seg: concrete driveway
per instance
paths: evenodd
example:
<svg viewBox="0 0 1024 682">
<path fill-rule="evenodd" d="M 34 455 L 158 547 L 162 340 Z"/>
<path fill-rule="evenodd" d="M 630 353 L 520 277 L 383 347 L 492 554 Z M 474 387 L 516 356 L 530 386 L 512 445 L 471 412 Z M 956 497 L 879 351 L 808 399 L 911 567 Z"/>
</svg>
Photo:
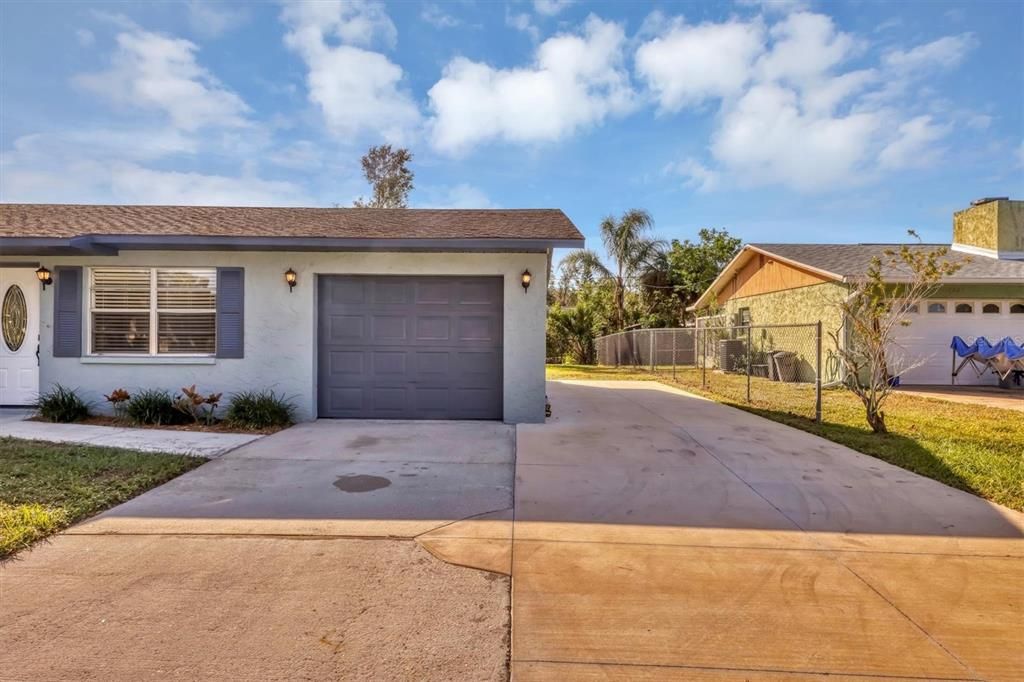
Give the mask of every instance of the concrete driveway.
<svg viewBox="0 0 1024 682">
<path fill-rule="evenodd" d="M 74 529 L 0 569 L 0 675 L 12 679 L 500 679 L 506 674 L 509 586 L 503 575 L 512 575 L 512 675 L 517 680 L 692 680 L 869 679 L 1018 680 L 1024 667 L 1024 516 L 805 433 L 650 382 L 551 382 L 548 390 L 556 415 L 545 424 L 511 428 L 498 424 L 314 423 L 260 440 Z"/>
<path fill-rule="evenodd" d="M 1020 680 L 1024 669 L 1024 516 L 807 434 L 656 384 L 645 382 L 549 382 L 555 417 L 545 426 L 519 428 L 513 558 L 513 674 L 516 680 L 610 679 L 685 680 L 854 679 L 959 679 Z"/>
<path fill-rule="evenodd" d="M 245 446 L 72 529 L 0 566 L 0 680 L 66 680 L 215 679 L 219 680 L 426 679 L 503 680 L 508 675 L 509 583 L 506 576 L 458 567 L 436 560 L 414 540 L 418 535 L 463 519 L 512 507 L 514 435 L 512 427 L 491 423 L 326 422 L 304 424 Z"/>
</svg>

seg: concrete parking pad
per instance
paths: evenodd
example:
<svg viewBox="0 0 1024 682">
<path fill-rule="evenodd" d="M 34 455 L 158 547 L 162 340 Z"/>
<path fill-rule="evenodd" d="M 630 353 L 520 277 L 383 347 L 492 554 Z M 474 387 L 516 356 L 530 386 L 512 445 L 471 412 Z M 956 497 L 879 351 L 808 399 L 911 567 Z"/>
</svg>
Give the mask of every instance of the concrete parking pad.
<svg viewBox="0 0 1024 682">
<path fill-rule="evenodd" d="M 545 426 L 521 426 L 518 431 L 517 480 L 513 550 L 513 672 L 516 679 L 844 679 L 1012 679 L 1024 667 L 1019 640 L 1024 622 L 1019 594 L 1024 563 L 1024 515 L 782 425 L 650 382 L 551 382 L 548 391 L 556 416 Z"/>
<path fill-rule="evenodd" d="M 510 621 L 507 538 L 504 557 L 491 572 L 474 570 L 441 562 L 414 539 L 426 531 L 443 532 L 464 519 L 489 519 L 509 530 L 512 499 L 514 429 L 491 423 L 322 422 L 297 426 L 232 452 L 76 527 L 0 566 L 0 676 L 5 680 L 95 679 L 100 680 L 191 679 L 232 680 L 357 679 L 506 679 Z M 438 538 L 435 554 L 443 554 L 444 538 Z"/>
</svg>

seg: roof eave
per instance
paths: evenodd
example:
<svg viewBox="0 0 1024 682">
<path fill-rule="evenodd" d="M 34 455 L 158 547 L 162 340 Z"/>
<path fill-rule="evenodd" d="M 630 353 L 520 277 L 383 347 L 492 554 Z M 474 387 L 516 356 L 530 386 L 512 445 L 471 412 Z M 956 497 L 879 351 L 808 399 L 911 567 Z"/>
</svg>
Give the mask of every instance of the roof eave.
<svg viewBox="0 0 1024 682">
<path fill-rule="evenodd" d="M 409 251 L 432 252 L 458 251 L 463 252 L 544 252 L 553 248 L 583 248 L 584 239 L 540 238 L 459 239 L 437 238 L 409 238 L 387 239 L 301 237 L 154 235 L 84 235 L 68 239 L 33 237 L 0 237 L 0 253 L 7 255 L 116 255 L 121 250 L 211 250 L 244 251 L 279 250 L 296 251 Z"/>
</svg>

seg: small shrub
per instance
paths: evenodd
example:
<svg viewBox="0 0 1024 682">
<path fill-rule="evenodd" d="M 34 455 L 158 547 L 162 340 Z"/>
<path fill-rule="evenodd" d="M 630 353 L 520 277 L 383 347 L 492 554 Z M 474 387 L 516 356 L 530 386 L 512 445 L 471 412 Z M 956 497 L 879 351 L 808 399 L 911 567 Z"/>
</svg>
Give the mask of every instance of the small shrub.
<svg viewBox="0 0 1024 682">
<path fill-rule="evenodd" d="M 183 423 L 185 417 L 175 407 L 174 402 L 169 392 L 159 389 L 148 389 L 136 393 L 126 404 L 124 408 L 124 415 L 133 423 L 152 425 L 169 425 Z"/>
<path fill-rule="evenodd" d="M 76 391 L 56 384 L 53 388 L 39 396 L 37 406 L 40 416 L 47 421 L 53 422 L 66 423 L 74 422 L 89 416 L 89 405 L 77 395 Z"/>
<path fill-rule="evenodd" d="M 204 422 L 208 427 L 216 422 L 215 413 L 222 397 L 222 393 L 214 393 L 204 396 L 196 390 L 196 384 L 182 388 L 182 395 L 175 398 L 174 407 L 184 415 L 192 419 L 194 423 Z"/>
<path fill-rule="evenodd" d="M 125 406 L 131 397 L 127 390 L 123 388 L 117 388 L 108 395 L 103 396 L 112 406 L 116 417 L 119 421 L 125 419 Z"/>
<path fill-rule="evenodd" d="M 284 396 L 278 396 L 272 389 L 262 391 L 244 391 L 231 396 L 231 401 L 227 409 L 227 420 L 233 425 L 250 429 L 258 429 L 288 426 L 294 422 L 295 407 L 291 400 Z"/>
</svg>

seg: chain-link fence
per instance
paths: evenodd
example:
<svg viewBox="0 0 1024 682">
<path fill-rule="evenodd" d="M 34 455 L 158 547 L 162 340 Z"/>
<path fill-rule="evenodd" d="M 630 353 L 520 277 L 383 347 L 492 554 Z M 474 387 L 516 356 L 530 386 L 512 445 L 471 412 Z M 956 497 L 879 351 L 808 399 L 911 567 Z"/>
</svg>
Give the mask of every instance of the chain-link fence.
<svg viewBox="0 0 1024 682">
<path fill-rule="evenodd" d="M 820 419 L 821 407 L 822 347 L 822 324 L 728 326 L 719 324 L 719 319 L 706 319 L 693 328 L 636 329 L 601 337 L 595 340 L 598 365 L 632 367 L 657 373 L 684 387 L 697 387 L 732 400 L 747 402 L 766 409 L 784 411 Z"/>
</svg>

